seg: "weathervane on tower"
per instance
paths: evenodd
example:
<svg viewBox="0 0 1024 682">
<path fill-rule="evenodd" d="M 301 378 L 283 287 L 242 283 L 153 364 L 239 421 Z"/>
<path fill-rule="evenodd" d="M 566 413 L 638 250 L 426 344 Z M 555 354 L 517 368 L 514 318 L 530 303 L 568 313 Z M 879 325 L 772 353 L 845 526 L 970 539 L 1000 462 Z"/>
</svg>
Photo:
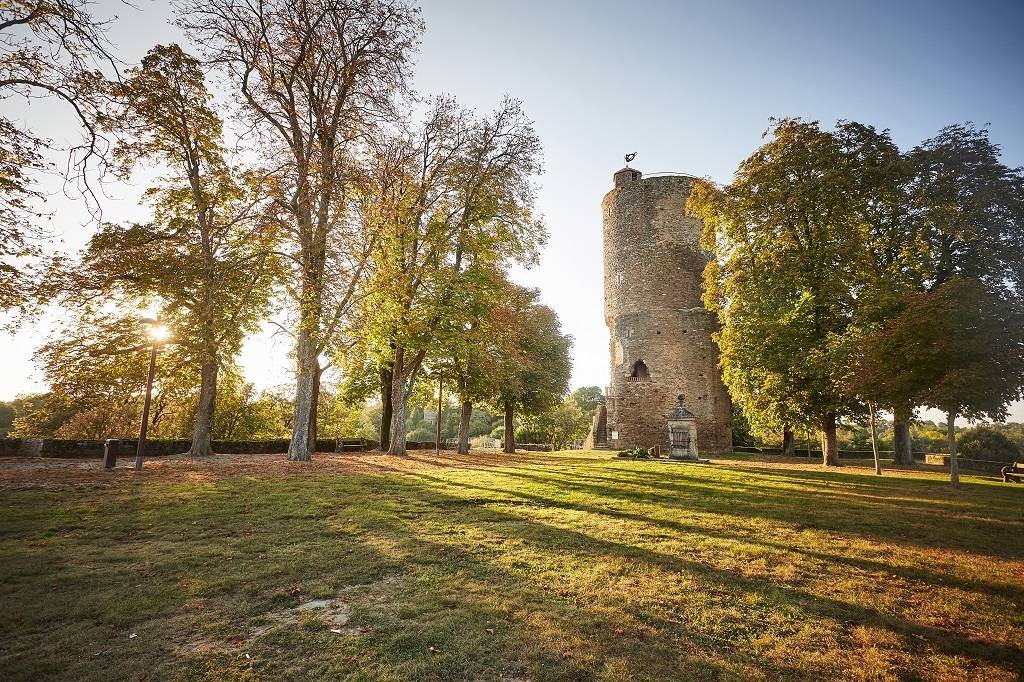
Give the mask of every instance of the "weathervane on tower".
<svg viewBox="0 0 1024 682">
<path fill-rule="evenodd" d="M 636 152 L 632 153 L 627 153 L 625 156 L 626 167 L 629 167 L 629 163 L 634 160 L 637 154 Z"/>
</svg>

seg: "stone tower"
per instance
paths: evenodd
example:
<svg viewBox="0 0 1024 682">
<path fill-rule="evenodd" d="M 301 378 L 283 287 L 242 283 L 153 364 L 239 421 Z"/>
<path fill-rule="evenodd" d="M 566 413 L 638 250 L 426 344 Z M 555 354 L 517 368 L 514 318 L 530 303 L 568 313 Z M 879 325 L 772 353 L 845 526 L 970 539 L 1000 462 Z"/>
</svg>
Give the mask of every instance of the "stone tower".
<svg viewBox="0 0 1024 682">
<path fill-rule="evenodd" d="M 685 405 L 694 415 L 700 454 L 731 451 L 731 403 L 718 369 L 718 349 L 711 337 L 718 321 L 702 305 L 702 274 L 709 255 L 700 248 L 701 221 L 684 214 L 691 178 L 679 174 L 644 178 L 639 171 L 626 167 L 614 174 L 614 187 L 603 199 L 605 318 L 610 331 L 611 379 L 607 397 L 607 445 L 616 449 L 670 445 L 666 416 L 677 406 L 679 394 L 685 395 Z"/>
</svg>

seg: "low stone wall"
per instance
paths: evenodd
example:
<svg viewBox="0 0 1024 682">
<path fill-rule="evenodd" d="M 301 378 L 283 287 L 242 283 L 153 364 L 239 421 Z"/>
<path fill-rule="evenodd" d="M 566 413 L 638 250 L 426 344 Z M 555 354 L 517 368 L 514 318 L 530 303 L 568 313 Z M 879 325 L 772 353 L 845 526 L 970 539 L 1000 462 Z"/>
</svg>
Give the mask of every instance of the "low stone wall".
<svg viewBox="0 0 1024 682">
<path fill-rule="evenodd" d="M 1012 463 L 1008 462 L 991 460 L 984 460 L 960 457 L 958 456 L 957 460 L 959 469 L 995 474 L 999 474 L 1002 468 Z M 941 466 L 945 471 L 949 471 L 950 467 L 950 455 L 943 453 L 930 453 L 926 455 L 924 460 L 926 464 Z"/>
<path fill-rule="evenodd" d="M 105 444 L 104 440 L 32 439 L 0 439 L 0 457 L 30 457 L 102 459 Z M 282 439 L 265 441 L 214 441 L 212 445 L 213 451 L 220 454 L 287 454 L 289 440 Z M 363 439 L 317 439 L 317 452 L 368 451 L 377 448 L 377 442 Z M 173 440 L 156 439 L 147 441 L 146 457 L 159 457 L 175 455 L 187 452 L 190 446 L 190 440 Z M 120 456 L 134 456 L 137 448 L 138 439 L 121 439 L 119 448 Z M 426 449 L 428 445 L 420 443 L 408 443 L 409 449 Z M 433 449 L 433 442 L 428 447 Z"/>
<path fill-rule="evenodd" d="M 35 439 L 21 439 L 1 438 L 0 443 L 0 457 L 34 457 L 80 459 L 99 459 L 103 457 L 105 440 Z M 259 441 L 212 441 L 213 452 L 220 454 L 287 454 L 289 440 L 282 439 Z M 377 449 L 380 444 L 376 441 L 358 438 L 317 439 L 317 452 L 365 452 Z M 147 439 L 146 457 L 161 457 L 177 455 L 187 452 L 191 444 L 189 440 Z M 137 449 L 137 439 L 119 439 L 119 457 L 134 457 Z M 411 451 L 435 449 L 434 442 L 407 441 L 406 448 Z M 554 448 L 549 444 L 517 444 L 516 449 L 530 451 L 550 451 Z"/>
</svg>

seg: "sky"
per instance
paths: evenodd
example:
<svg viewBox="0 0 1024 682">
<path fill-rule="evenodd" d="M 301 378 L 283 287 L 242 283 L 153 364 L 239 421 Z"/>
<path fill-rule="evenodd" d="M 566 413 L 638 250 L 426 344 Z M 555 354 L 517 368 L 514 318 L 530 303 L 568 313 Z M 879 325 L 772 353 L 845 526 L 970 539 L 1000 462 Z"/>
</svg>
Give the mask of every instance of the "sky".
<svg viewBox="0 0 1024 682">
<path fill-rule="evenodd" d="M 798 116 L 830 124 L 845 118 L 888 129 L 904 149 L 932 136 L 944 125 L 965 120 L 988 125 L 1009 166 L 1024 165 L 1024 2 L 772 2 L 655 0 L 585 1 L 422 0 L 426 26 L 413 83 L 421 94 L 452 94 L 465 106 L 487 112 L 507 94 L 522 100 L 545 147 L 545 172 L 539 179 L 539 205 L 551 236 L 537 268 L 513 273 L 519 282 L 540 288 L 542 300 L 553 308 L 575 340 L 573 386 L 608 384 L 608 333 L 604 324 L 600 202 L 627 152 L 637 152 L 633 166 L 647 173 L 677 171 L 728 182 L 739 163 L 758 146 L 771 117 Z M 114 0 L 98 0 L 94 6 L 97 16 L 117 16 L 108 35 L 126 62 L 136 62 L 154 43 L 185 42 L 178 29 L 169 24 L 170 10 L 166 2 L 136 2 L 137 10 Z M 0 400 L 45 387 L 31 360 L 32 351 L 56 326 L 53 314 L 12 336 L 0 336 Z M 266 332 L 248 341 L 240 359 L 248 377 L 262 388 L 289 382 L 289 339 Z M 82 205 L 55 192 L 50 202 L 62 248 L 72 250 L 84 243 L 92 229 Z M 75 129 L 65 111 L 38 103 L 26 114 L 36 127 L 60 141 Z M 111 219 L 139 218 L 138 185 L 109 187 L 104 216 Z M 1024 422 L 1024 404 L 1014 404 L 1010 418 Z"/>
</svg>

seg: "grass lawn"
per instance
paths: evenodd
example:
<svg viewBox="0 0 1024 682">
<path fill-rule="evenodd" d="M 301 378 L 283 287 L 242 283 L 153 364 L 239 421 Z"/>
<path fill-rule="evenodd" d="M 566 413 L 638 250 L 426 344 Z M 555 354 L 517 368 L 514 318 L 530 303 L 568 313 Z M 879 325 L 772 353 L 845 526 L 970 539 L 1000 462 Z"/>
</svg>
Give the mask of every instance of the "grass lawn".
<svg viewBox="0 0 1024 682">
<path fill-rule="evenodd" d="M 207 462 L 151 461 L 139 479 L 128 470 L 98 472 L 99 463 L 0 463 L 0 679 L 191 679 L 512 680 L 939 679 L 1014 680 L 1024 668 L 1024 488 L 968 476 L 957 494 L 939 474 L 896 472 L 879 478 L 860 466 L 831 471 L 797 462 L 767 464 L 736 457 L 701 466 L 615 460 L 607 453 L 433 455 L 431 451 L 402 460 L 374 455 L 325 455 L 308 464 L 282 462 L 281 456 L 219 457 Z"/>
</svg>

